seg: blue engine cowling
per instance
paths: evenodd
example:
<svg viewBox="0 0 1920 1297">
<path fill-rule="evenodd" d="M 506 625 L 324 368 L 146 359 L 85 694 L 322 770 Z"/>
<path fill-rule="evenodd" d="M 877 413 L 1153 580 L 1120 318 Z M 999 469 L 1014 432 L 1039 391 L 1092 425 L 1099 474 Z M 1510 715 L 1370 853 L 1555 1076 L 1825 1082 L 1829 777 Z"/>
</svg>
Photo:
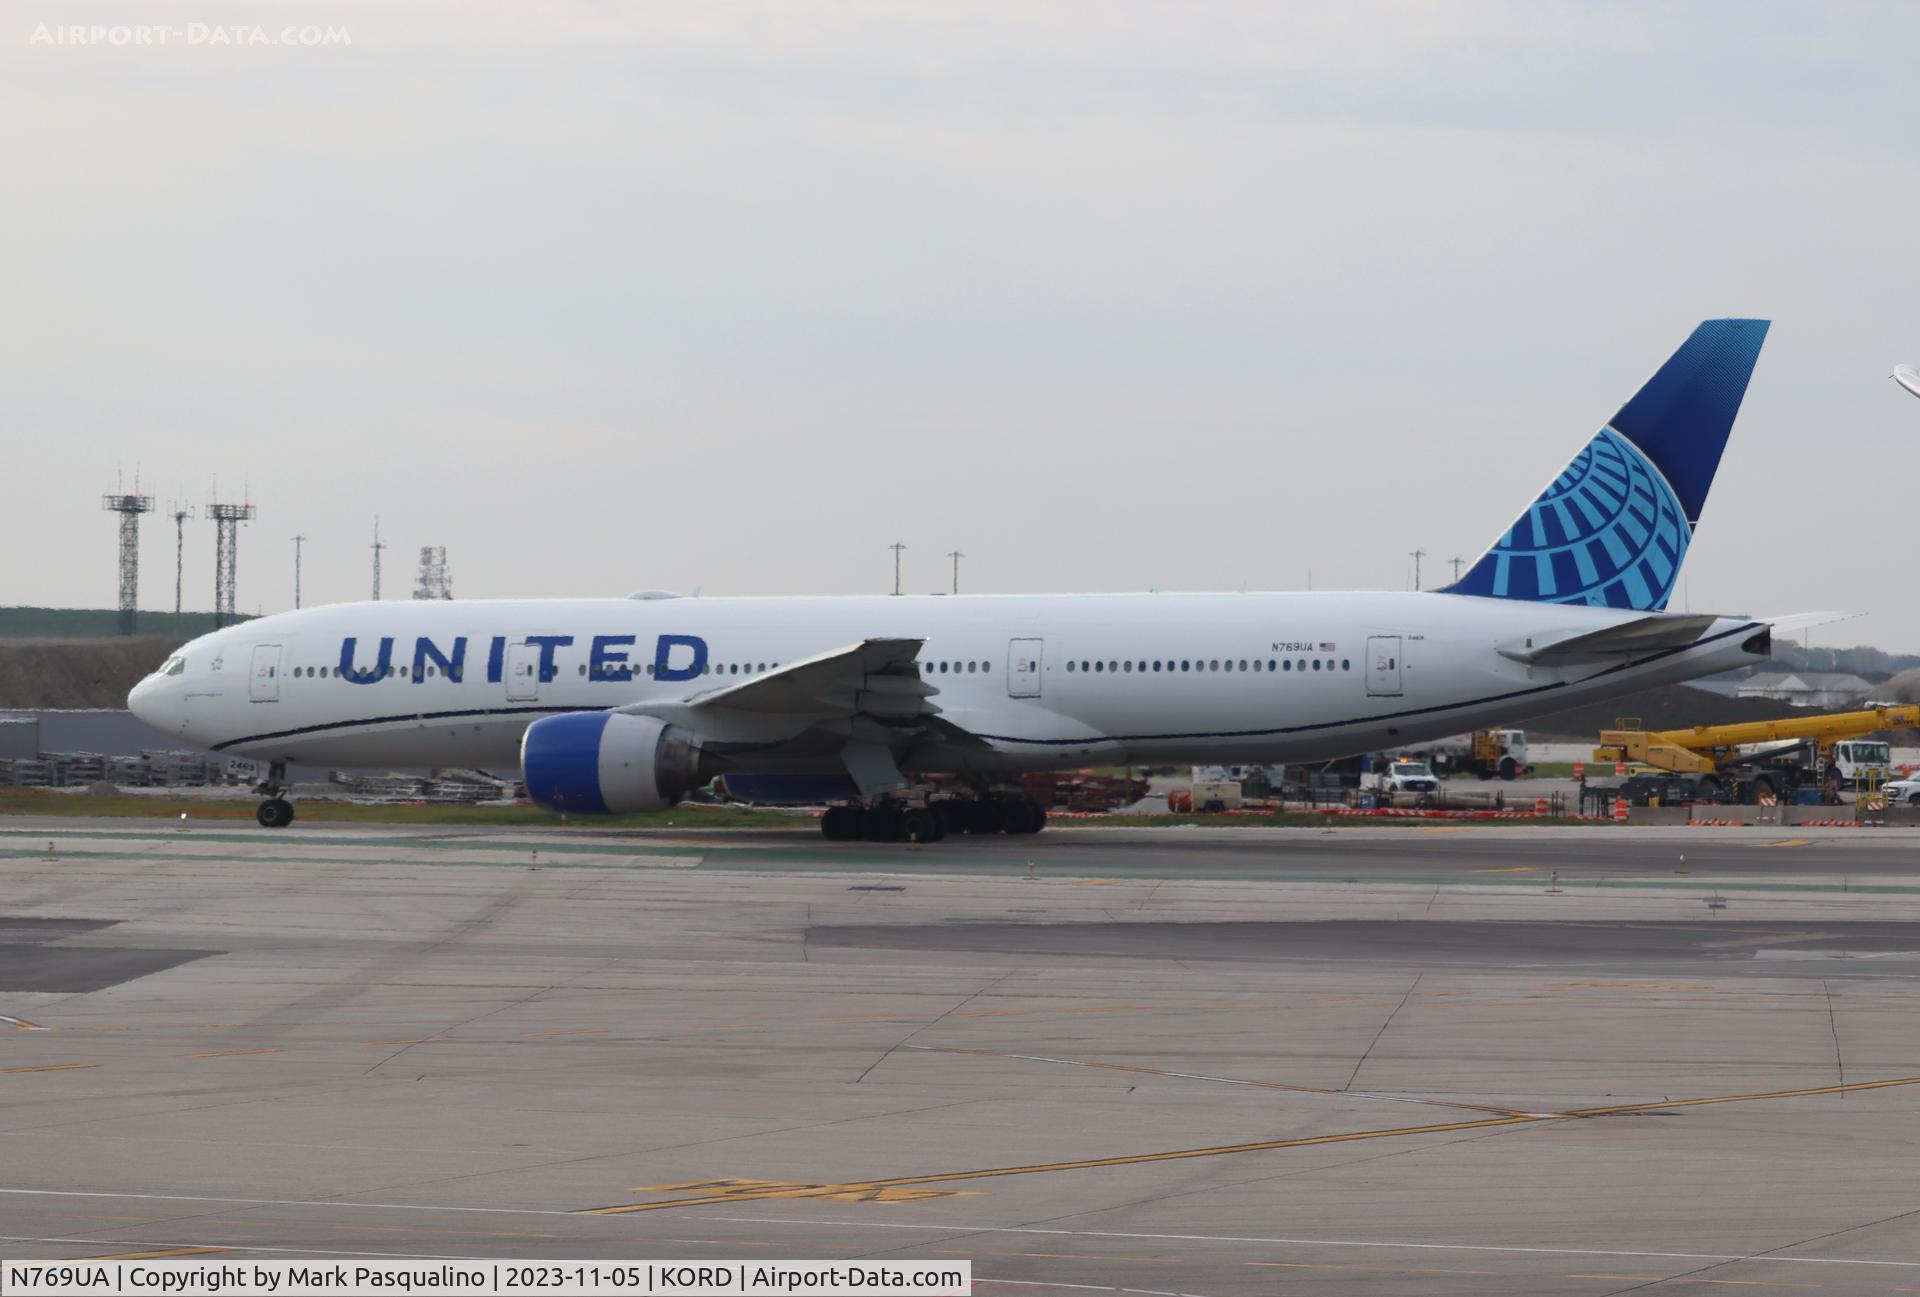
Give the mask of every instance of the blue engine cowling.
<svg viewBox="0 0 1920 1297">
<path fill-rule="evenodd" d="M 549 809 L 577 814 L 614 814 L 665 809 L 700 784 L 700 745 L 682 730 L 652 717 L 612 712 L 581 712 L 543 717 L 529 726 L 520 745 L 523 776 L 531 801 Z"/>
</svg>

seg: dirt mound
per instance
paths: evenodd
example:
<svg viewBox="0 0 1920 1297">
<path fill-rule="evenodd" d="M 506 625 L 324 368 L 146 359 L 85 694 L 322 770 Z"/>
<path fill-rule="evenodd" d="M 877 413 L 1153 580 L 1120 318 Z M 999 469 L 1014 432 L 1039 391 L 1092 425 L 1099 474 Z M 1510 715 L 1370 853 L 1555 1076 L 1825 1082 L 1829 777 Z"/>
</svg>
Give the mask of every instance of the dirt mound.
<svg viewBox="0 0 1920 1297">
<path fill-rule="evenodd" d="M 125 708 L 128 691 L 184 642 L 172 637 L 131 637 L 126 638 L 17 642 L 0 641 L 0 708 Z"/>
<path fill-rule="evenodd" d="M 1872 696 L 1876 701 L 1888 701 L 1902 703 L 1920 703 L 1920 668 L 1899 673 L 1873 689 Z"/>
</svg>

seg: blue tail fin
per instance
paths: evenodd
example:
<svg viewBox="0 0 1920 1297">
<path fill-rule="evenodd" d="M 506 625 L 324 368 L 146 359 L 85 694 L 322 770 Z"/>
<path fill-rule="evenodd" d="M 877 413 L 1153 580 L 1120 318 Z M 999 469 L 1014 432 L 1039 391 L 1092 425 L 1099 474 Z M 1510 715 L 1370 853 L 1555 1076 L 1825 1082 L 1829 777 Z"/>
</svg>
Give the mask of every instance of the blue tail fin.
<svg viewBox="0 0 1920 1297">
<path fill-rule="evenodd" d="M 1665 609 L 1769 326 L 1766 320 L 1724 319 L 1703 322 L 1662 367 L 1595 437 L 1479 561 L 1445 592 L 1557 603 L 1573 603 L 1654 611 Z"/>
</svg>

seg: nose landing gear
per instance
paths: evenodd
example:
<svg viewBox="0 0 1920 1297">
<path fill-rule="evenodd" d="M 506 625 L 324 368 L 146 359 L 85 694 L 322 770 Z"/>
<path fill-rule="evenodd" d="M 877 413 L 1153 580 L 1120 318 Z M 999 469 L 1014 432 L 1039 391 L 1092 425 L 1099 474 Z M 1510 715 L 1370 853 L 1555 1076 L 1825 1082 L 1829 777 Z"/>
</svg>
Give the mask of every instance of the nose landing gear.
<svg viewBox="0 0 1920 1297">
<path fill-rule="evenodd" d="M 267 778 L 254 789 L 265 797 L 256 810 L 256 819 L 261 826 L 267 828 L 283 828 L 295 818 L 294 805 L 282 795 L 286 785 L 286 766 L 284 762 L 274 762 L 270 764 Z"/>
</svg>

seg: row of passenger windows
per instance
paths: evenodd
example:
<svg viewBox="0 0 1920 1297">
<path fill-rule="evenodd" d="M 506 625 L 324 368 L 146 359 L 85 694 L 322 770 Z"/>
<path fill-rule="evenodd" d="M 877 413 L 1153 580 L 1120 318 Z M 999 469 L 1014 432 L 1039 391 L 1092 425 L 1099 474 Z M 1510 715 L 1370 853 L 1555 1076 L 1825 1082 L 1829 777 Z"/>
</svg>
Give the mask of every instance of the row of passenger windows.
<svg viewBox="0 0 1920 1297">
<path fill-rule="evenodd" d="M 1230 672 L 1351 671 L 1350 659 L 1235 659 L 1125 661 L 1067 660 L 1067 672 Z M 292 668 L 294 677 L 413 678 L 409 667 L 366 668 L 348 672 L 334 668 L 309 666 Z M 993 665 L 989 661 L 920 662 L 922 674 L 989 674 Z M 752 675 L 778 669 L 779 663 L 706 664 L 702 675 Z M 641 670 L 636 664 L 609 664 L 605 669 L 606 679 L 624 679 L 636 677 Z M 432 665 L 422 668 L 421 678 L 433 678 L 444 673 Z M 443 674 L 456 683 L 461 680 L 461 672 L 450 669 Z M 587 676 L 588 666 L 583 663 L 576 668 L 580 677 Z M 655 664 L 646 664 L 644 671 L 649 677 L 655 673 Z M 536 664 L 526 663 L 529 670 Z"/>
<path fill-rule="evenodd" d="M 1351 671 L 1350 659 L 1278 659 L 1256 660 L 1238 659 L 1177 660 L 1130 661 L 1106 661 L 1070 660 L 1066 663 L 1068 672 L 1144 672 L 1186 672 L 1190 671 L 1213 672 L 1252 671 L 1259 672 Z"/>
</svg>

